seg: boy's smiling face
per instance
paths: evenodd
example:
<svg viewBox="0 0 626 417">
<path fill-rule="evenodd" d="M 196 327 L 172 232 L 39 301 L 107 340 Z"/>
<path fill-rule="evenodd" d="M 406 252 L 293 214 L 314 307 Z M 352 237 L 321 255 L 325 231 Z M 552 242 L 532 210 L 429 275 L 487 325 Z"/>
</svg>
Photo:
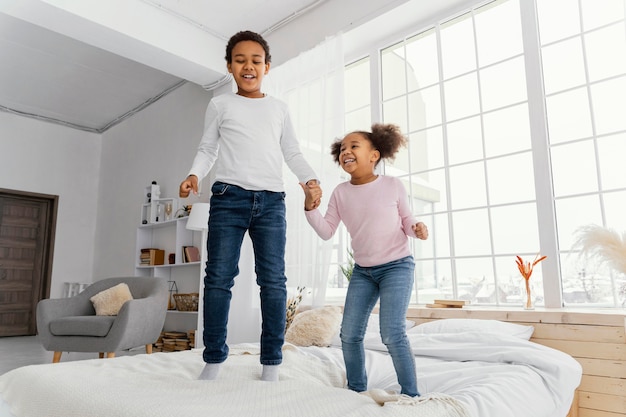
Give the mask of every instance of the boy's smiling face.
<svg viewBox="0 0 626 417">
<path fill-rule="evenodd" d="M 261 91 L 261 86 L 264 75 L 269 71 L 270 63 L 266 63 L 265 52 L 262 46 L 258 43 L 254 41 L 241 41 L 236 44 L 232 51 L 232 61 L 227 64 L 228 71 L 232 74 L 236 82 L 238 89 L 237 94 L 245 97 L 254 98 L 259 98 L 265 96 Z"/>
</svg>

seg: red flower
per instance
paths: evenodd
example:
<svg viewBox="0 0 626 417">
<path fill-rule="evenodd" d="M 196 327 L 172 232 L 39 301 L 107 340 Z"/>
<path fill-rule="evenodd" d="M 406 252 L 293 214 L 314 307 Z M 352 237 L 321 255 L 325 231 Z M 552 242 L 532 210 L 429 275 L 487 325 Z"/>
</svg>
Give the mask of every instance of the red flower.
<svg viewBox="0 0 626 417">
<path fill-rule="evenodd" d="M 516 262 L 519 270 L 524 279 L 528 281 L 532 274 L 534 266 L 543 260 L 547 258 L 547 256 L 541 256 L 540 258 L 538 253 L 532 263 L 528 262 L 526 264 L 520 256 L 516 256 L 517 259 Z"/>
</svg>

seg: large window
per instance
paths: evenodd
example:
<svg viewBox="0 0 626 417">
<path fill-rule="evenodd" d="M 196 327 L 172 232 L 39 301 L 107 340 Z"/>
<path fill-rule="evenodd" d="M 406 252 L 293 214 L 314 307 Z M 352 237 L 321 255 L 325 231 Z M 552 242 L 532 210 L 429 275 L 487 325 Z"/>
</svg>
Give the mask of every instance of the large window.
<svg viewBox="0 0 626 417">
<path fill-rule="evenodd" d="M 549 257 L 536 268 L 531 279 L 536 304 L 553 307 L 567 305 L 621 306 L 626 297 L 624 274 L 581 262 L 572 246 L 577 229 L 590 223 L 626 231 L 626 166 L 622 163 L 626 150 L 626 44 L 623 0 L 603 0 L 601 7 L 592 0 L 497 0 L 480 6 L 381 48 L 376 58 L 380 66 L 370 66 L 368 58 L 346 66 L 346 128 L 367 128 L 370 114 L 384 122 L 398 124 L 409 138 L 409 146 L 383 172 L 404 179 L 414 212 L 429 225 L 431 238 L 425 242 L 410 240 L 417 263 L 414 302 L 425 304 L 439 298 L 462 298 L 475 304 L 521 305 L 522 281 L 514 260 L 517 254 L 530 261 L 538 252 Z M 374 106 L 362 95 L 371 78 L 380 86 L 380 102 Z"/>
<path fill-rule="evenodd" d="M 623 161 L 626 150 L 626 44 L 624 13 L 624 2 L 620 0 L 604 1 L 600 4 L 589 0 L 573 1 L 538 0 L 537 5 L 545 95 L 548 133 L 554 191 L 558 241 L 560 246 L 563 299 L 566 304 L 583 303 L 601 305 L 624 305 L 626 298 L 626 281 L 624 276 L 593 263 L 582 262 L 570 251 L 578 227 L 591 223 L 626 231 L 626 165 Z"/>
<path fill-rule="evenodd" d="M 345 67 L 344 78 L 344 97 L 345 115 L 344 132 L 350 132 L 356 130 L 370 129 L 371 121 L 370 67 L 370 59 L 366 57 L 350 64 Z M 342 222 L 332 240 L 332 254 L 330 261 L 328 280 L 328 290 L 326 294 L 327 303 L 343 304 L 349 282 L 346 275 L 350 269 L 350 265 L 353 261 L 351 253 L 350 238 Z M 333 175 L 341 182 L 347 181 L 351 178 L 337 164 L 333 164 Z M 328 201 L 333 190 L 326 188 L 324 192 Z M 323 158 L 331 159 L 329 151 Z"/>
</svg>

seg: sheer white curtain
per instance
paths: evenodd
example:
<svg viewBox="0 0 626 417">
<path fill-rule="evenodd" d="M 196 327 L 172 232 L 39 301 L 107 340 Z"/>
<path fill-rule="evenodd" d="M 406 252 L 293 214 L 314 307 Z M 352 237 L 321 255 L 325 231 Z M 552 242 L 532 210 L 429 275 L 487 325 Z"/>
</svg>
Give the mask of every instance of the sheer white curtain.
<svg viewBox="0 0 626 417">
<path fill-rule="evenodd" d="M 319 176 L 324 193 L 321 209 L 325 212 L 328 200 L 332 191 L 339 181 L 340 169 L 333 161 L 330 152 L 330 144 L 344 133 L 344 60 L 341 34 L 328 39 L 318 46 L 275 68 L 271 68 L 264 82 L 264 91 L 287 102 L 292 116 L 303 154 Z M 304 195 L 296 177 L 284 166 L 284 174 L 287 197 L 287 230 L 286 273 L 290 292 L 294 293 L 297 287 L 306 287 L 305 294 L 302 303 L 317 306 L 323 305 L 326 300 L 326 291 L 328 279 L 336 273 L 336 268 L 331 268 L 333 253 L 333 241 L 324 242 L 307 223 L 303 210 Z"/>
</svg>

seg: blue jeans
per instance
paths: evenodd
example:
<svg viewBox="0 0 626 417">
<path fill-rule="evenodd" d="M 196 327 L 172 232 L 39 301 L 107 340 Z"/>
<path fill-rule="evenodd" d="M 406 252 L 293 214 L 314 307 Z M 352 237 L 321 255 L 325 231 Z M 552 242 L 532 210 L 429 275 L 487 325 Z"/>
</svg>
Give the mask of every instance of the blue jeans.
<svg viewBox="0 0 626 417">
<path fill-rule="evenodd" d="M 376 303 L 380 297 L 379 309 L 381 337 L 392 359 L 402 394 L 418 396 L 415 364 L 409 341 L 406 335 L 406 316 L 414 279 L 414 262 L 412 256 L 404 258 L 374 267 L 363 267 L 355 265 L 346 296 L 341 332 L 342 349 L 345 363 L 349 389 L 359 392 L 367 391 L 367 378 L 365 366 L 365 354 L 363 341 L 368 319 Z"/>
<path fill-rule="evenodd" d="M 285 192 L 249 191 L 233 185 L 217 182 L 212 186 L 207 247 L 208 258 L 205 270 L 203 311 L 204 325 L 203 339 L 204 345 L 203 358 L 206 363 L 221 363 L 226 360 L 229 350 L 226 343 L 227 327 L 231 297 L 231 289 L 239 272 L 238 264 L 244 234 L 248 231 L 254 249 L 256 281 L 260 288 L 262 323 L 260 362 L 265 365 L 279 365 L 282 361 L 282 348 L 284 341 L 286 306 L 286 282 L 284 257 L 286 240 Z"/>
</svg>

